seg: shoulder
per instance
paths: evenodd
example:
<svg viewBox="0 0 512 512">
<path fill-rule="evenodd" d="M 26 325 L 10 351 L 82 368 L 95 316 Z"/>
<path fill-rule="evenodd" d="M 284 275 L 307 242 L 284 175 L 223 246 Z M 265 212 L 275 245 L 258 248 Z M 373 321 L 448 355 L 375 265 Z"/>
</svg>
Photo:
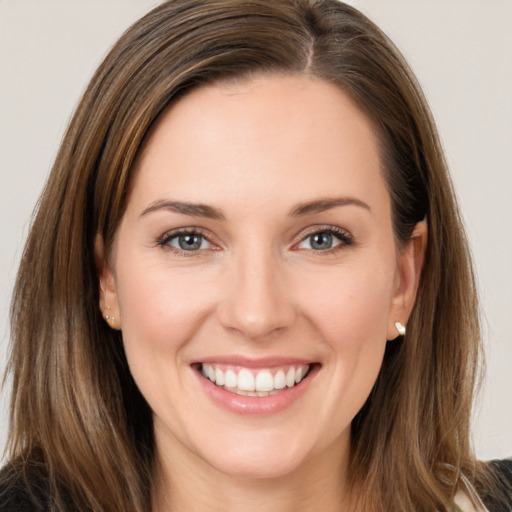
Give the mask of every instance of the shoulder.
<svg viewBox="0 0 512 512">
<path fill-rule="evenodd" d="M 493 478 L 496 483 L 497 489 L 500 495 L 498 497 L 494 493 L 484 496 L 484 502 L 489 511 L 490 512 L 512 512 L 512 458 L 508 459 L 496 460 L 489 463 L 488 467 Z"/>
<path fill-rule="evenodd" d="M 507 459 L 494 461 L 490 462 L 490 465 L 495 468 L 497 473 L 508 482 L 512 483 L 512 457 Z"/>
<path fill-rule="evenodd" d="M 26 484 L 22 476 L 14 471 L 11 467 L 5 467 L 0 472 L 0 512 L 46 512 L 50 509 L 48 505 L 49 497 L 48 482 L 44 478 L 40 478 L 34 481 L 30 487 Z"/>
</svg>

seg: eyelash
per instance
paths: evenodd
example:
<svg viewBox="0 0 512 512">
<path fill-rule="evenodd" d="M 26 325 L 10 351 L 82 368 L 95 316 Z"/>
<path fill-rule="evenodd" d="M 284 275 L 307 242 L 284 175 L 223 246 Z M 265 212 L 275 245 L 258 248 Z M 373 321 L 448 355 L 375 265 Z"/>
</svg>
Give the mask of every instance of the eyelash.
<svg viewBox="0 0 512 512">
<path fill-rule="evenodd" d="M 194 250 L 187 251 L 170 245 L 171 241 L 178 238 L 182 236 L 198 236 L 207 241 L 209 244 L 214 245 L 201 229 L 197 228 L 186 228 L 174 231 L 168 232 L 161 236 L 157 241 L 157 245 L 161 247 L 165 250 L 173 252 L 179 256 L 190 257 L 195 256 L 200 250 L 192 251 Z"/>
<path fill-rule="evenodd" d="M 334 226 L 316 226 L 303 235 L 298 243 L 293 246 L 295 247 L 301 244 L 314 235 L 323 234 L 331 235 L 338 239 L 340 243 L 330 248 L 323 250 L 305 249 L 313 252 L 326 255 L 335 253 L 343 248 L 354 244 L 354 238 L 349 232 L 341 228 Z"/>
<path fill-rule="evenodd" d="M 349 246 L 354 244 L 354 240 L 352 235 L 344 229 L 333 226 L 317 226 L 301 236 L 301 240 L 292 247 L 296 247 L 304 242 L 309 238 L 315 235 L 321 234 L 325 234 L 333 236 L 338 239 L 340 243 L 325 250 L 315 250 L 311 248 L 305 250 L 321 254 L 331 254 L 336 252 L 344 247 Z M 197 255 L 202 250 L 184 250 L 170 245 L 170 242 L 182 236 L 198 236 L 210 244 L 215 247 L 215 244 L 205 235 L 204 231 L 198 228 L 187 228 L 169 232 L 161 236 L 157 241 L 157 245 L 166 250 L 173 252 L 179 256 L 190 257 Z"/>
</svg>

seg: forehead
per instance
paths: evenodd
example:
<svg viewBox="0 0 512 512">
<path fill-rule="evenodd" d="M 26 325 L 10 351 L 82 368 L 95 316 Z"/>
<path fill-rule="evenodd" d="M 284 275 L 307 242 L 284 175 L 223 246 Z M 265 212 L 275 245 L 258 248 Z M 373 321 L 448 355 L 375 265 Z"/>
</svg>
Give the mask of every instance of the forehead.
<svg viewBox="0 0 512 512">
<path fill-rule="evenodd" d="M 283 204 L 303 200 L 300 195 L 321 196 L 340 194 L 364 194 L 368 200 L 374 191 L 386 186 L 382 177 L 377 137 L 370 121 L 341 89 L 326 81 L 310 76 L 264 75 L 241 81 L 220 82 L 195 89 L 169 107 L 162 115 L 153 129 L 137 160 L 132 190 L 147 197 L 168 194 L 179 199 L 210 203 L 213 198 L 226 204 L 235 197 L 258 197 L 263 203 L 265 196 L 278 194 Z"/>
</svg>

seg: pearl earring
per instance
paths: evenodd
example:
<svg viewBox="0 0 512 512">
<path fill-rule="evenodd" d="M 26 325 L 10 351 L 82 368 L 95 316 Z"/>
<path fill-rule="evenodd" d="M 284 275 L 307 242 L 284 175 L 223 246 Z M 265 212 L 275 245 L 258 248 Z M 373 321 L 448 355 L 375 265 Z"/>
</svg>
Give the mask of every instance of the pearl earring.
<svg viewBox="0 0 512 512">
<path fill-rule="evenodd" d="M 405 336 L 406 332 L 406 327 L 401 323 L 397 321 L 396 323 L 395 321 L 395 326 L 399 335 L 401 336 Z"/>
</svg>

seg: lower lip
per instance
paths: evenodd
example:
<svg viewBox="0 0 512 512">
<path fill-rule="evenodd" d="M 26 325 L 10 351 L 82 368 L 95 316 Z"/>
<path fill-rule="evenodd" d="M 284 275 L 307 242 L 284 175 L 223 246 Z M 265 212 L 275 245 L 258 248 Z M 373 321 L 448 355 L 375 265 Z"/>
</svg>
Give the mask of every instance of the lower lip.
<svg viewBox="0 0 512 512">
<path fill-rule="evenodd" d="M 307 390 L 316 374 L 319 372 L 319 365 L 314 365 L 310 370 L 306 378 L 291 388 L 287 388 L 279 393 L 263 397 L 254 397 L 239 395 L 219 387 L 206 378 L 199 371 L 194 370 L 201 385 L 204 390 L 214 403 L 228 410 L 237 414 L 243 415 L 264 416 L 278 413 L 289 407 L 302 397 Z"/>
</svg>

